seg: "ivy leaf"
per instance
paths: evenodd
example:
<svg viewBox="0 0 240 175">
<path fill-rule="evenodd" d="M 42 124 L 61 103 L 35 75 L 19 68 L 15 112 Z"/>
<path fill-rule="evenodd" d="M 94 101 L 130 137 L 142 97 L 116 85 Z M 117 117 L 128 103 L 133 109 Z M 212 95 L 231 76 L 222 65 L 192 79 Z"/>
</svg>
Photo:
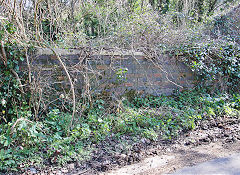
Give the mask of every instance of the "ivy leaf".
<svg viewBox="0 0 240 175">
<path fill-rule="evenodd" d="M 22 57 L 18 58 L 22 61 L 24 61 L 24 57 Z"/>
</svg>

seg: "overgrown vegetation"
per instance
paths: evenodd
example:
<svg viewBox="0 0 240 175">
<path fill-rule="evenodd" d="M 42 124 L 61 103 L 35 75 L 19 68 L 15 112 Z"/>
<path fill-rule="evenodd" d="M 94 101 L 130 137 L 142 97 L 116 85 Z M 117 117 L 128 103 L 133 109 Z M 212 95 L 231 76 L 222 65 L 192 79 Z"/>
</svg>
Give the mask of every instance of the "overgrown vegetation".
<svg viewBox="0 0 240 175">
<path fill-rule="evenodd" d="M 192 45 L 185 45 L 181 46 L 177 49 L 174 50 L 174 54 L 178 57 L 190 67 L 198 76 L 199 86 L 205 87 L 210 86 L 214 87 L 213 90 L 217 89 L 223 92 L 228 91 L 239 91 L 240 73 L 240 47 L 237 45 L 235 45 L 231 42 L 226 42 L 224 43 L 207 43 L 201 44 L 203 43 Z"/>
<path fill-rule="evenodd" d="M 212 118 L 227 116 L 239 116 L 240 112 L 240 95 L 235 94 L 231 95 L 227 94 L 211 95 L 201 90 L 179 92 L 169 97 L 165 96 L 157 97 L 152 96 L 144 97 L 134 97 L 132 101 L 128 101 L 127 98 L 123 98 L 121 108 L 113 110 L 109 113 L 109 101 L 101 99 L 94 102 L 92 106 L 86 106 L 86 110 L 85 115 L 80 118 L 78 123 L 73 127 L 68 136 L 68 126 L 71 119 L 71 114 L 61 112 L 57 109 L 51 109 L 42 121 L 29 121 L 30 116 L 24 116 L 24 120 L 15 118 L 11 121 L 1 125 L 1 130 L 0 134 L 1 142 L 1 171 L 23 171 L 28 167 L 32 166 L 40 168 L 46 164 L 50 164 L 63 165 L 69 162 L 88 160 L 91 149 L 90 145 L 101 141 L 110 136 L 117 137 L 124 135 L 128 135 L 138 140 L 145 138 L 155 141 L 159 138 L 166 139 L 170 139 L 177 136 L 178 134 L 195 128 L 200 121 Z"/>
<path fill-rule="evenodd" d="M 83 162 L 91 158 L 90 153 L 95 149 L 92 145 L 100 142 L 109 137 L 119 138 L 126 135 L 137 141 L 144 137 L 154 142 L 160 139 L 170 140 L 182 133 L 196 128 L 201 121 L 225 116 L 240 117 L 240 97 L 239 93 L 240 63 L 239 32 L 227 31 L 228 27 L 222 27 L 225 20 L 219 16 L 215 21 L 214 16 L 218 15 L 227 10 L 239 1 L 224 1 L 206 0 L 202 1 L 156 0 L 145 1 L 141 0 L 117 1 L 113 0 L 83 1 L 27 1 L 20 2 L 8 0 L 0 3 L 0 38 L 1 42 L 0 71 L 0 173 L 23 172 L 30 167 L 40 168 L 49 165 L 64 165 L 71 162 Z M 156 59 L 159 53 L 169 53 L 177 57 L 188 65 L 198 76 L 198 83 L 194 89 L 177 91 L 172 95 L 155 97 L 150 95 L 142 96 L 132 91 L 116 97 L 106 92 L 99 94 L 89 92 L 89 85 L 84 86 L 80 94 L 74 94 L 74 88 L 68 89 L 47 84 L 48 80 L 41 80 L 31 69 L 30 54 L 34 49 L 40 47 L 59 48 L 84 47 L 95 48 L 124 48 L 143 51 L 152 59 Z M 125 69 L 117 69 L 116 75 L 119 84 L 124 78 Z M 67 66 L 62 63 L 62 68 L 68 76 L 71 86 L 73 77 Z M 88 81 L 87 73 L 77 72 L 83 74 L 84 80 Z M 217 28 L 225 28 L 220 32 Z M 23 66 L 28 67 L 21 71 Z M 62 59 L 58 57 L 58 62 Z"/>
</svg>

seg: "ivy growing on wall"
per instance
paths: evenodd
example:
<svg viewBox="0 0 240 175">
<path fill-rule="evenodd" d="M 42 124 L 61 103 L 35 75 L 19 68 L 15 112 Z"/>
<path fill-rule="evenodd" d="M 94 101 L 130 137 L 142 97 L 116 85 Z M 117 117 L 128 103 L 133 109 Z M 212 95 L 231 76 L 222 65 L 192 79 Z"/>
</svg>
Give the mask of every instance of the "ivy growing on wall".
<svg viewBox="0 0 240 175">
<path fill-rule="evenodd" d="M 213 86 L 220 90 L 239 90 L 238 88 L 240 84 L 240 47 L 231 43 L 224 43 L 220 44 L 210 43 L 205 44 L 182 45 L 173 53 L 178 56 L 178 58 L 184 62 L 198 75 L 200 86 Z"/>
<path fill-rule="evenodd" d="M 25 57 L 23 49 L 21 48 L 13 41 L 10 42 L 5 35 L 6 33 L 10 34 L 14 34 L 15 30 L 13 24 L 7 23 L 6 25 L 0 28 L 1 49 L 0 70 L 0 118 L 1 122 L 5 122 L 6 123 L 17 117 L 21 117 L 22 114 L 21 111 L 28 111 L 29 106 L 27 104 L 27 96 L 30 94 L 24 93 L 22 85 L 26 82 L 23 82 L 24 78 L 24 74 L 20 70 L 19 66 L 20 62 L 24 61 Z"/>
</svg>

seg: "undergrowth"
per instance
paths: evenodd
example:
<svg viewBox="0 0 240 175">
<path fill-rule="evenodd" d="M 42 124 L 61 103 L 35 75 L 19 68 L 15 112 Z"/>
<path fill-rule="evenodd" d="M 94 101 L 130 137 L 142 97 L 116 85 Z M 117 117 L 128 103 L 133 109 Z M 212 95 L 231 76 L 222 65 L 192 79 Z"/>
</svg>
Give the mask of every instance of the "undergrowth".
<svg viewBox="0 0 240 175">
<path fill-rule="evenodd" d="M 223 116 L 239 116 L 240 104 L 240 95 L 236 94 L 231 95 L 227 94 L 220 94 L 210 95 L 202 90 L 194 90 L 190 91 L 177 92 L 171 96 L 162 96 L 158 97 L 152 96 L 140 97 L 136 95 L 130 102 L 125 96 L 122 99 L 120 107 L 109 112 L 110 104 L 108 100 L 98 99 L 91 105 L 86 106 L 86 111 L 83 116 L 76 121 L 74 126 L 71 130 L 69 136 L 67 131 L 72 115 L 54 108 L 48 112 L 42 120 L 38 121 L 30 121 L 31 115 L 25 115 L 22 120 L 16 122 L 16 118 L 6 123 L 1 123 L 0 132 L 0 172 L 17 171 L 24 171 L 29 167 L 33 167 L 40 168 L 49 164 L 59 165 L 63 165 L 70 162 L 80 162 L 89 159 L 90 152 L 92 152 L 91 143 L 97 143 L 110 136 L 117 137 L 124 135 L 140 139 L 145 138 L 154 141 L 161 139 L 172 139 L 182 132 L 196 128 L 199 122 L 211 118 L 215 118 Z"/>
</svg>

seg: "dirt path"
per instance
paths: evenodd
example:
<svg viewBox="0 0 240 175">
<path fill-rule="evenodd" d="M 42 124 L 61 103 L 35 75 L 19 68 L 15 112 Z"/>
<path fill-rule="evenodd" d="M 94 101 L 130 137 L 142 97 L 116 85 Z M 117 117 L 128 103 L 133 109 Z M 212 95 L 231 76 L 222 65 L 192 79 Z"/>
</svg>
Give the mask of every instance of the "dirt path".
<svg viewBox="0 0 240 175">
<path fill-rule="evenodd" d="M 228 156 L 235 153 L 240 152 L 240 140 L 233 143 L 224 144 L 220 141 L 215 143 L 211 143 L 207 145 L 200 145 L 195 147 L 183 146 L 180 148 L 176 148 L 173 151 L 174 147 L 166 151 L 164 154 L 153 157 L 147 158 L 136 164 L 129 165 L 122 168 L 105 173 L 102 173 L 102 175 L 125 175 L 129 174 L 133 175 L 155 175 L 171 173 L 178 169 L 182 168 L 186 166 L 192 166 L 199 163 L 216 158 Z"/>
<path fill-rule="evenodd" d="M 125 166 L 121 168 L 106 172 L 100 175 L 104 175 L 155 175 L 172 173 L 181 168 L 188 166 L 192 166 L 213 159 L 227 156 L 231 155 L 235 153 L 240 153 L 240 129 L 239 118 L 238 117 L 230 119 L 228 118 L 223 119 L 206 121 L 206 123 L 201 123 L 201 127 L 198 129 L 189 133 L 184 134 L 177 142 L 171 145 L 161 146 L 149 151 L 152 152 L 156 152 L 157 156 L 148 157 L 135 164 Z"/>
</svg>

